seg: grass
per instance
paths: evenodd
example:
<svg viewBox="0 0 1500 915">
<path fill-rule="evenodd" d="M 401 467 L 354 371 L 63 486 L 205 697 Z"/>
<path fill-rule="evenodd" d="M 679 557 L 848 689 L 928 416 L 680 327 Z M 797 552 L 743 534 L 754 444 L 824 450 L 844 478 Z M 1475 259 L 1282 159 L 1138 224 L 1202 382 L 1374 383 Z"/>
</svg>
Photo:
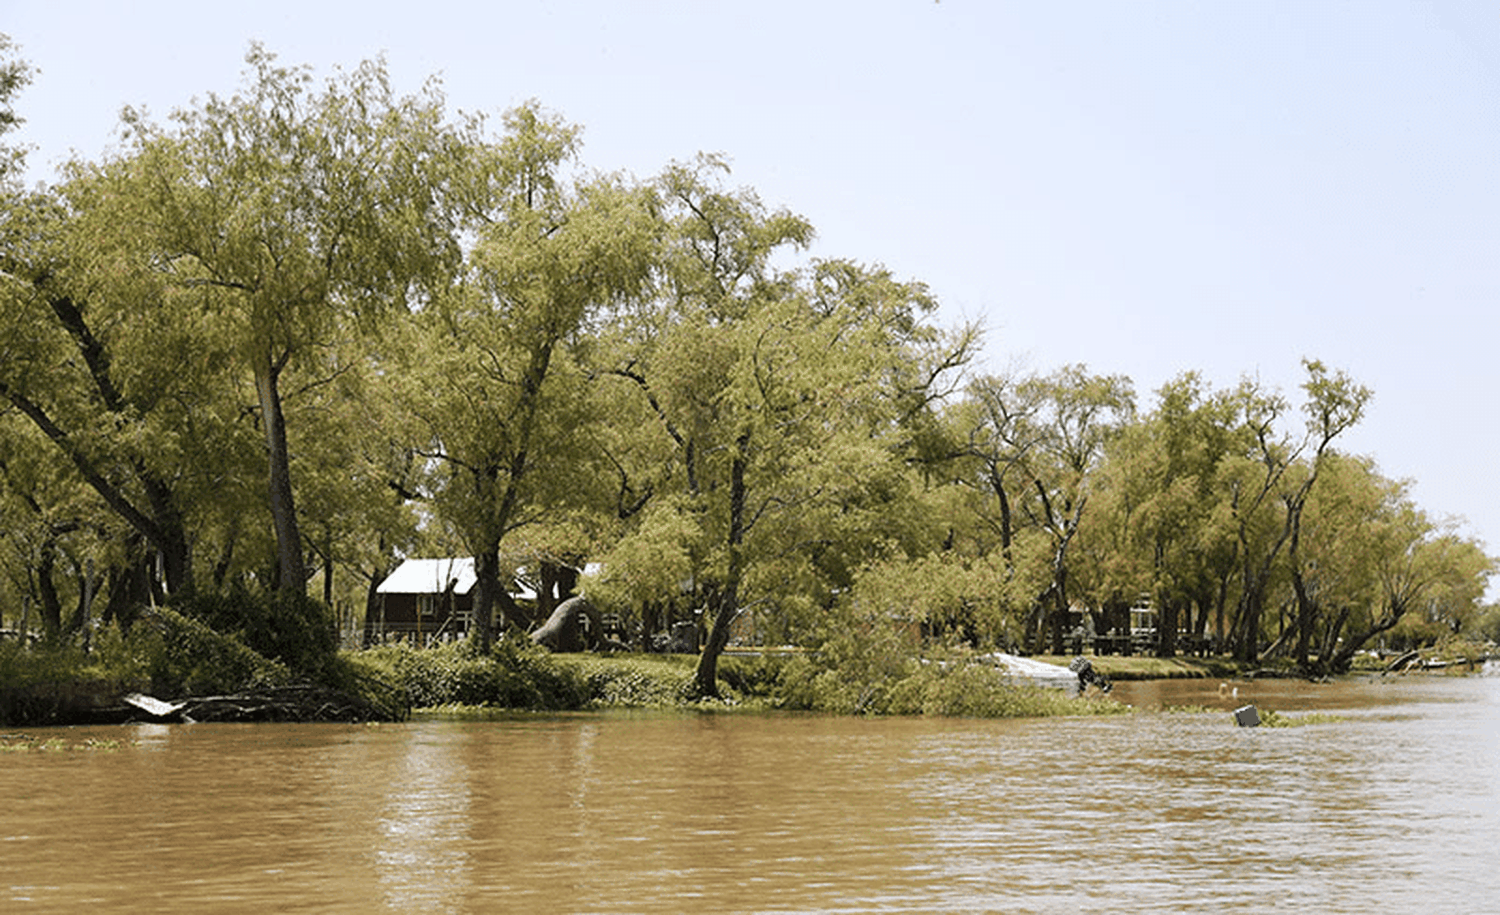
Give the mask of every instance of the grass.
<svg viewBox="0 0 1500 915">
<path fill-rule="evenodd" d="M 1183 656 L 1171 658 L 1159 658 L 1147 655 L 1117 656 L 1107 655 L 1103 656 L 1085 655 L 1095 670 L 1114 680 L 1139 680 L 1197 678 L 1210 678 L 1229 679 L 1247 671 L 1247 666 L 1222 655 L 1204 658 Z M 1037 656 L 1037 660 L 1066 667 L 1074 656 Z"/>
<path fill-rule="evenodd" d="M 1287 715 L 1271 710 L 1260 710 L 1260 727 L 1285 728 L 1332 723 L 1344 720 L 1343 716 L 1327 713 L 1317 712 L 1294 715 Z"/>
<path fill-rule="evenodd" d="M 120 749 L 125 744 L 119 740 L 100 738 L 89 738 L 79 741 L 72 741 L 59 737 L 40 738 L 24 734 L 0 734 L 0 754 L 37 752 L 56 753 L 84 751 L 103 752 L 112 752 Z"/>
</svg>

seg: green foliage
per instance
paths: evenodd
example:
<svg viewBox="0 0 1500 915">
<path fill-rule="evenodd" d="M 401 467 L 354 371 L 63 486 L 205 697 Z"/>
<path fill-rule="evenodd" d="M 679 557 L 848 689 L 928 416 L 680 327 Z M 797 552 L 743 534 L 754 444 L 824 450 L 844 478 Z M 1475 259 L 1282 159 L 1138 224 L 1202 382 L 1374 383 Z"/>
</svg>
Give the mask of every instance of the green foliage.
<svg viewBox="0 0 1500 915">
<path fill-rule="evenodd" d="M 690 659 L 670 656 L 624 656 L 587 654 L 572 657 L 558 656 L 557 660 L 577 673 L 587 685 L 592 705 L 598 707 L 662 708 L 679 706 L 691 697 L 693 670 Z"/>
<path fill-rule="evenodd" d="M 1109 700 L 1072 697 L 1060 690 L 1015 685 L 1009 682 L 991 665 L 958 661 L 945 664 L 931 663 L 920 665 L 914 674 L 897 683 L 891 692 L 890 713 L 996 718 L 1039 717 L 1064 715 L 1117 714 L 1128 711 L 1128 706 Z"/>
<path fill-rule="evenodd" d="M 1500 643 L 1500 604 L 1490 604 L 1482 608 L 1470 628 L 1474 634 L 1491 642 Z"/>
<path fill-rule="evenodd" d="M 1294 715 L 1283 714 L 1269 709 L 1259 711 L 1260 727 L 1285 728 L 1319 724 L 1335 723 L 1344 720 L 1344 716 L 1328 713 L 1309 713 Z"/>
<path fill-rule="evenodd" d="M 921 624 L 929 635 L 966 641 L 976 647 L 1011 647 L 1020 643 L 1025 611 L 1040 589 L 1038 581 L 1021 574 L 1008 574 L 998 552 L 970 559 L 952 551 L 942 551 L 914 558 L 897 557 L 872 564 L 857 577 L 852 593 L 854 602 L 867 615 L 880 614 L 891 620 L 905 620 L 912 625 Z"/>
<path fill-rule="evenodd" d="M 71 709 L 96 705 L 99 698 L 125 685 L 96 670 L 89 670 L 88 660 L 79 647 L 67 644 L 43 644 L 27 648 L 16 642 L 0 642 L 0 724 L 45 724 L 63 720 Z"/>
<path fill-rule="evenodd" d="M 1108 700 L 1073 699 L 1061 691 L 1013 685 L 991 665 L 975 662 L 967 651 L 934 658 L 919 658 L 916 643 L 906 623 L 887 616 L 850 621 L 826 640 L 818 652 L 795 656 L 765 669 L 775 675 L 772 695 L 780 708 L 842 714 L 895 715 L 945 715 L 975 717 L 1020 717 L 1115 713 L 1126 707 Z"/>
<path fill-rule="evenodd" d="M 776 693 L 780 705 L 785 708 L 851 714 L 881 714 L 890 711 L 890 693 L 896 684 L 914 672 L 916 643 L 903 621 L 884 615 L 873 615 L 864 619 L 844 619 L 831 625 L 830 634 L 816 654 L 792 659 L 785 664 Z"/>
<path fill-rule="evenodd" d="M 400 643 L 345 655 L 345 661 L 365 678 L 389 684 L 403 692 L 412 707 L 560 711 L 606 708 L 681 708 L 691 703 L 694 660 L 691 656 L 645 655 L 553 654 L 520 640 L 500 640 L 489 654 L 481 653 L 474 641 L 461 641 L 430 649 L 417 649 Z M 721 673 L 739 701 L 769 697 L 775 690 L 785 663 L 778 658 L 728 658 Z"/>
<path fill-rule="evenodd" d="M 991 665 L 966 661 L 961 655 L 947 661 L 906 659 L 866 652 L 851 654 L 844 649 L 835 651 L 835 657 L 802 657 L 786 662 L 777 693 L 781 707 L 842 714 L 954 716 L 996 718 L 1115 714 L 1127 711 L 1128 707 L 1110 700 L 1071 697 L 1059 690 L 1014 685 Z"/>
<path fill-rule="evenodd" d="M 23 734 L 0 735 L 0 754 L 36 752 L 75 752 L 79 751 L 110 752 L 117 751 L 122 745 L 120 741 L 104 738 L 87 738 L 81 741 L 69 741 L 63 738 L 53 737 L 43 739 Z"/>
<path fill-rule="evenodd" d="M 559 711 L 585 708 L 590 700 L 589 687 L 582 674 L 555 663 L 547 651 L 509 639 L 498 641 L 490 654 L 481 653 L 476 642 L 465 640 L 430 649 L 417 649 L 404 644 L 384 646 L 359 653 L 356 662 L 360 668 L 404 690 L 411 706 L 419 708 L 449 705 L 482 705 L 521 709 Z"/>
<path fill-rule="evenodd" d="M 1406 616 L 1384 635 L 1383 640 L 1388 651 L 1402 652 L 1436 644 L 1451 633 L 1443 623 L 1418 616 Z"/>
<path fill-rule="evenodd" d="M 281 685 L 291 681 L 293 676 L 287 665 L 256 652 L 237 637 L 219 632 L 204 622 L 166 608 L 148 610 L 137 620 L 128 637 L 105 643 L 105 662 L 129 670 L 143 670 L 154 694 L 161 698 L 229 692 L 259 686 Z"/>
<path fill-rule="evenodd" d="M 337 633 L 333 612 L 319 601 L 296 592 L 259 593 L 245 587 L 236 587 L 222 594 L 200 593 L 183 599 L 175 606 L 184 616 L 197 620 L 218 632 L 232 635 L 254 652 L 282 663 L 296 675 L 321 680 L 337 652 Z"/>
<path fill-rule="evenodd" d="M 255 653 L 236 638 L 218 633 L 205 624 L 164 608 L 145 610 L 126 635 L 114 626 L 103 626 L 95 635 L 93 652 L 85 652 L 80 645 L 66 641 L 24 647 L 16 642 L 0 642 L 0 723 L 55 723 L 115 703 L 123 693 L 141 691 L 163 698 L 231 692 L 254 687 L 284 685 L 293 679 L 285 666 Z"/>
<path fill-rule="evenodd" d="M 788 653 L 772 652 L 748 656 L 734 655 L 720 659 L 719 676 L 732 691 L 743 697 L 756 697 L 769 698 L 773 695 L 784 674 L 787 665 L 793 660 L 804 656 L 804 652 L 795 651 Z"/>
</svg>

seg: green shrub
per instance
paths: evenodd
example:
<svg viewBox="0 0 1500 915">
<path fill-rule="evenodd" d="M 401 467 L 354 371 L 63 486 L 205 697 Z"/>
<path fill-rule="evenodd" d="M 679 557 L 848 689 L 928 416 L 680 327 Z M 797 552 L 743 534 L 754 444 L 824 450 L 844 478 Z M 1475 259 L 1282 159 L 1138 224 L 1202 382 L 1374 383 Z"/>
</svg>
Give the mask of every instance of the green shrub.
<svg viewBox="0 0 1500 915">
<path fill-rule="evenodd" d="M 364 670 L 404 691 L 411 707 L 423 708 L 447 705 L 486 706 L 546 710 L 568 710 L 586 707 L 589 699 L 588 688 L 582 677 L 556 665 L 544 650 L 512 640 L 501 640 L 489 655 L 481 654 L 472 641 L 463 640 L 424 650 L 404 644 L 382 646 L 354 654 L 355 662 Z"/>
<path fill-rule="evenodd" d="M 143 671 L 150 683 L 151 691 L 160 697 L 221 693 L 262 686 L 284 685 L 294 678 L 287 665 L 268 658 L 248 647 L 236 637 L 219 632 L 205 623 L 167 608 L 146 610 L 132 627 L 129 635 L 113 651 L 120 652 L 113 664 Z"/>
<path fill-rule="evenodd" d="M 1005 718 L 1114 713 L 1127 711 L 1129 707 L 1109 700 L 1092 700 L 1073 697 L 1062 690 L 1013 684 L 991 665 L 957 662 L 943 665 L 936 664 L 922 665 L 919 670 L 896 685 L 892 691 L 890 712 L 896 714 L 915 714 L 963 717 Z"/>
<path fill-rule="evenodd" d="M 96 631 L 91 654 L 72 642 L 24 646 L 15 642 L 0 643 L 0 721 L 10 724 L 67 722 L 118 702 L 120 695 L 140 690 L 164 698 L 227 692 L 259 686 L 279 685 L 291 680 L 286 668 L 255 653 L 236 640 L 165 608 L 144 611 L 126 635 L 110 624 Z"/>
<path fill-rule="evenodd" d="M 1075 699 L 1061 690 L 1015 685 L 991 665 L 969 662 L 963 654 L 925 662 L 889 650 L 889 646 L 863 649 L 831 642 L 832 650 L 821 655 L 791 658 L 782 665 L 776 691 L 779 707 L 839 714 L 896 715 L 932 715 L 998 718 L 1117 713 L 1128 707 L 1106 699 Z"/>
<path fill-rule="evenodd" d="M 7 725 L 30 724 L 49 724 L 64 721 L 77 709 L 95 706 L 115 685 L 99 675 L 84 675 L 88 661 L 80 648 L 70 644 L 41 644 L 28 648 L 17 642 L 0 643 L 0 722 Z"/>
<path fill-rule="evenodd" d="M 784 708 L 847 714 L 885 714 L 889 712 L 890 694 L 894 685 L 913 673 L 917 665 L 911 642 L 898 625 L 876 618 L 839 626 L 814 654 L 788 659 L 780 667 L 774 693 L 777 705 Z"/>
<path fill-rule="evenodd" d="M 666 659 L 652 656 L 578 655 L 560 661 L 577 672 L 586 684 L 590 705 L 606 707 L 670 707 L 680 705 L 690 697 L 694 676 L 693 666 L 678 659 Z"/>
<path fill-rule="evenodd" d="M 183 615 L 199 621 L 218 632 L 235 636 L 246 646 L 260 655 L 280 662 L 297 675 L 316 680 L 322 680 L 337 653 L 338 640 L 334 614 L 320 601 L 299 593 L 262 593 L 241 585 L 223 593 L 200 593 L 177 600 L 173 607 Z"/>
<path fill-rule="evenodd" d="M 724 656 L 719 659 L 718 672 L 721 681 L 737 694 L 746 697 L 768 697 L 773 696 L 785 674 L 786 667 L 792 660 L 806 657 L 802 652 L 791 654 L 778 654 L 772 653 L 750 656 Z"/>
</svg>

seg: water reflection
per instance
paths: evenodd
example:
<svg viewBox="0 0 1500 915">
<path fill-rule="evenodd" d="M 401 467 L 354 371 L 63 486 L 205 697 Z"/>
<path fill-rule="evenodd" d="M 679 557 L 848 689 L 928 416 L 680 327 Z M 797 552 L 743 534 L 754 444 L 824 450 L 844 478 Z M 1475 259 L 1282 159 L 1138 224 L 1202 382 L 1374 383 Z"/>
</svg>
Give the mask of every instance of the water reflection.
<svg viewBox="0 0 1500 915">
<path fill-rule="evenodd" d="M 408 730 L 404 748 L 388 772 L 375 773 L 386 794 L 379 823 L 379 844 L 374 851 L 374 864 L 388 907 L 398 911 L 449 912 L 470 880 L 467 834 L 471 820 L 470 797 L 471 773 L 461 756 L 462 744 L 451 739 L 435 739 L 419 730 Z"/>
<path fill-rule="evenodd" d="M 1236 728 L 1214 684 L 1120 684 L 1117 692 L 1139 707 L 1209 706 L 1208 714 L 1144 712 L 1115 718 L 1016 722 L 628 715 L 387 726 L 172 726 L 135 729 L 120 751 L 11 754 L 1 759 L 0 910 L 70 912 L 91 906 L 112 912 L 593 912 L 1268 911 L 1470 911 L 1500 890 L 1490 857 L 1500 834 L 1500 679 L 1363 681 L 1320 687 L 1288 682 L 1243 684 L 1239 699 L 1288 714 L 1328 710 L 1338 720 L 1299 728 Z M 119 729 L 67 733 L 75 744 L 93 734 L 120 739 Z"/>
</svg>

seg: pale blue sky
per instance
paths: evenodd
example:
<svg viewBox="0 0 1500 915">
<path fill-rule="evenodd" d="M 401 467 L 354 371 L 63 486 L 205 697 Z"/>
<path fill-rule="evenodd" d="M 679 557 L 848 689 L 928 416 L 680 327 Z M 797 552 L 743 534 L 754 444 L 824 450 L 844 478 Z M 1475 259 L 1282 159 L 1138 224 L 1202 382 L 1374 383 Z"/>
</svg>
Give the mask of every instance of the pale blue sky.
<svg viewBox="0 0 1500 915">
<path fill-rule="evenodd" d="M 907 0 L 707 2 L 261 2 L 239 4 L 0 0 L 0 26 L 42 72 L 18 103 L 37 181 L 71 150 L 96 157 L 111 139 L 121 105 L 143 105 L 160 118 L 199 95 L 236 89 L 248 43 L 257 38 L 288 63 L 311 64 L 321 73 L 383 53 L 399 86 L 409 89 L 440 73 L 454 109 L 495 112 L 532 97 L 584 128 L 586 165 L 647 176 L 703 150 L 728 155 L 737 182 L 808 217 L 820 232 L 813 254 L 884 263 L 901 276 L 925 281 L 942 301 L 947 322 L 976 317 L 987 325 L 986 359 L 996 370 L 1018 360 L 1043 371 L 1071 362 L 1133 377 L 1144 408 L 1160 383 L 1192 368 L 1224 387 L 1251 373 L 1297 398 L 1304 354 L 1347 371 L 1377 393 L 1368 419 L 1343 445 L 1376 458 L 1387 475 L 1417 480 L 1416 497 L 1433 514 L 1466 516 L 1469 532 L 1500 550 L 1497 303 L 1500 299 L 1500 5 L 1460 0 L 1205 2 Z"/>
</svg>

